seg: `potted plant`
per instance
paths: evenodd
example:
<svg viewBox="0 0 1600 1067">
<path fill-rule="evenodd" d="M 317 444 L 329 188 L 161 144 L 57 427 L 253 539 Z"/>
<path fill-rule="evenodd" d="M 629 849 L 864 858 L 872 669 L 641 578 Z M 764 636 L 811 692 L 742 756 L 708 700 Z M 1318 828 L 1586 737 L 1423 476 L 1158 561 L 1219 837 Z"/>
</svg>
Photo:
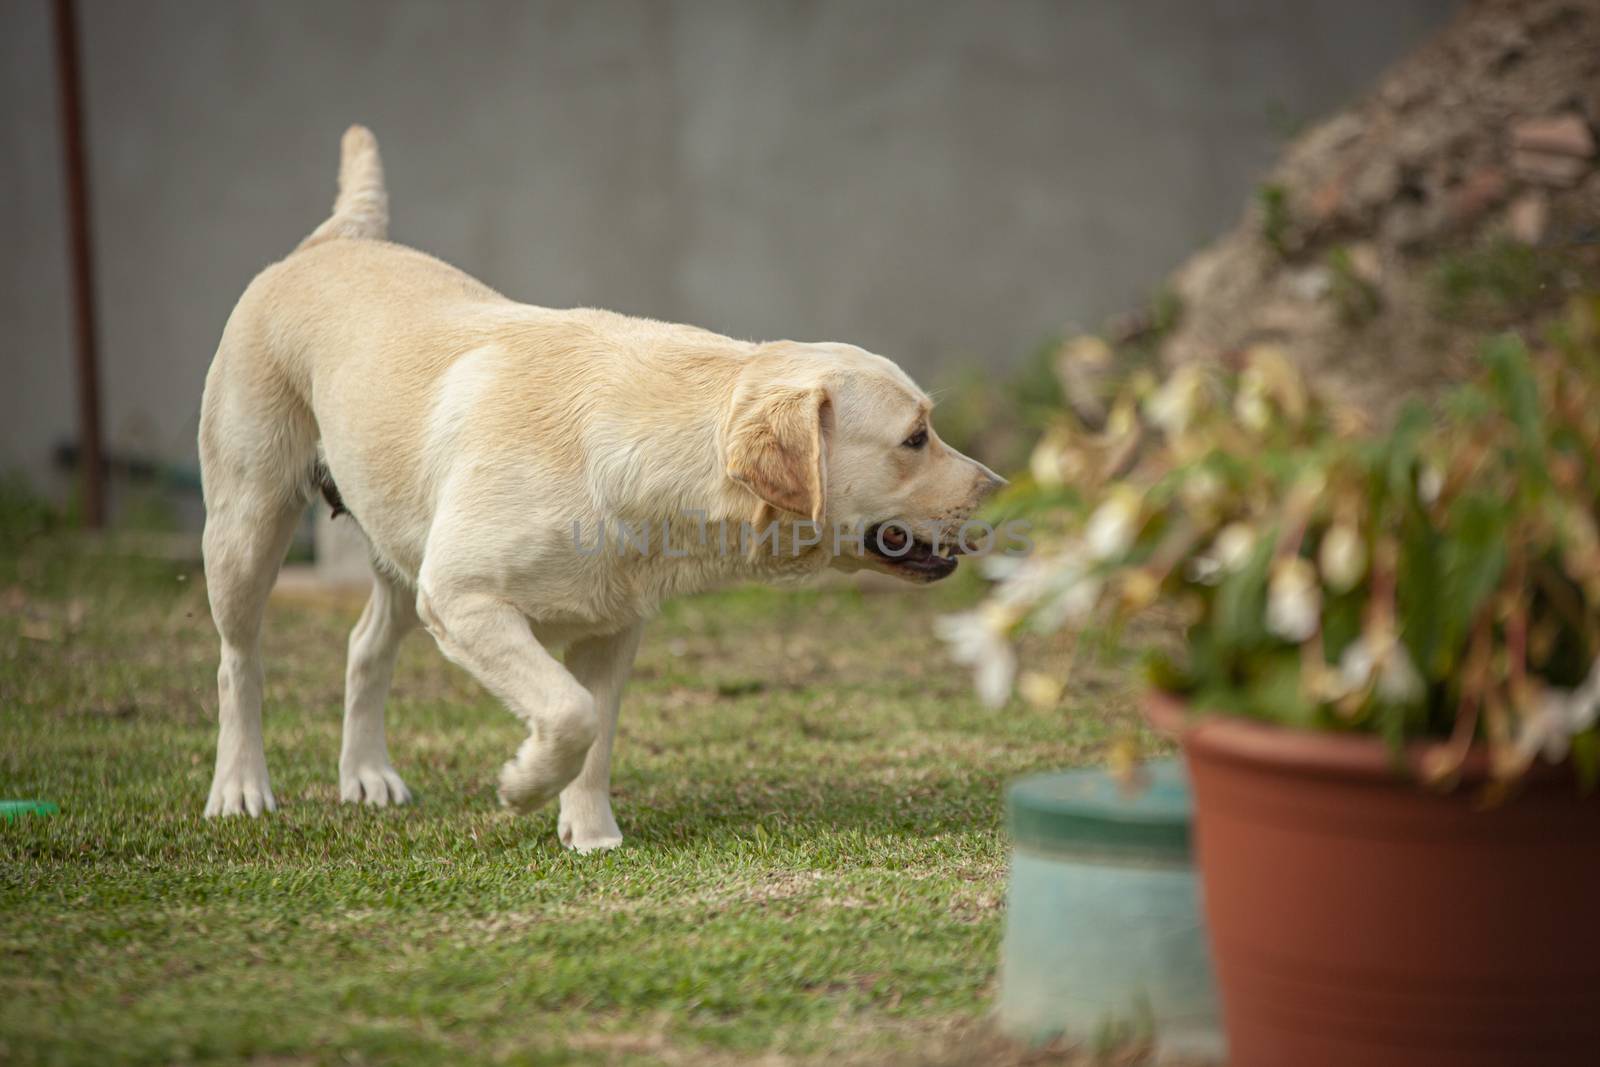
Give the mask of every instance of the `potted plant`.
<svg viewBox="0 0 1600 1067">
<path fill-rule="evenodd" d="M 1199 866 L 1232 1063 L 1247 1066 L 1600 1063 L 1600 753 L 1600 431 L 1600 302 L 1590 302 L 1549 346 L 1532 353 L 1512 337 L 1488 344 L 1481 373 L 1438 406 L 1410 405 L 1382 434 L 1308 390 L 1280 350 L 1256 347 L 1232 371 L 1182 367 L 1163 383 L 1146 374 L 1129 381 L 1094 432 L 1067 417 L 1041 441 L 1020 498 L 1038 524 L 1033 555 L 988 561 L 995 585 L 978 609 L 942 623 L 958 657 L 975 666 L 985 699 L 1004 701 L 1016 666 L 1014 639 L 1029 631 L 1067 640 L 1160 603 L 1183 638 L 1150 660 L 1149 720 L 1180 739 L 1194 789 Z"/>
</svg>

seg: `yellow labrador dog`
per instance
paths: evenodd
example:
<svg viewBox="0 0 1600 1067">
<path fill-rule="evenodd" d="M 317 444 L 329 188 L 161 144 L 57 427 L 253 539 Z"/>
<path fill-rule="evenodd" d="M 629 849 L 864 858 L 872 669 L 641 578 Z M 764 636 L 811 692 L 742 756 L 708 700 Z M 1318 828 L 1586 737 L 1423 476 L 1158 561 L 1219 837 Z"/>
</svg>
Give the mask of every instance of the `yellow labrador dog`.
<svg viewBox="0 0 1600 1067">
<path fill-rule="evenodd" d="M 953 570 L 959 528 L 1001 479 L 940 441 L 929 422 L 930 400 L 893 362 L 846 344 L 748 343 L 692 328 L 589 309 L 553 310 L 514 302 L 445 263 L 387 241 L 387 198 L 375 140 L 364 127 L 345 133 L 335 212 L 287 257 L 264 270 L 247 288 L 228 321 L 206 381 L 198 438 L 207 510 L 203 549 L 208 593 L 221 644 L 218 754 L 206 815 L 257 814 L 275 807 L 262 745 L 260 629 L 266 601 L 297 520 L 318 490 L 368 538 L 377 581 L 349 644 L 340 780 L 342 799 L 382 806 L 411 799 L 388 754 L 382 710 L 400 638 L 420 619 L 447 657 L 471 673 L 528 725 L 530 734 L 499 776 L 502 802 L 526 810 L 559 796 L 559 838 L 579 851 L 613 847 L 622 840 L 609 801 L 609 762 L 622 689 L 645 621 L 665 597 L 730 581 L 808 575 L 825 567 L 872 566 L 913 580 L 936 580 Z"/>
</svg>

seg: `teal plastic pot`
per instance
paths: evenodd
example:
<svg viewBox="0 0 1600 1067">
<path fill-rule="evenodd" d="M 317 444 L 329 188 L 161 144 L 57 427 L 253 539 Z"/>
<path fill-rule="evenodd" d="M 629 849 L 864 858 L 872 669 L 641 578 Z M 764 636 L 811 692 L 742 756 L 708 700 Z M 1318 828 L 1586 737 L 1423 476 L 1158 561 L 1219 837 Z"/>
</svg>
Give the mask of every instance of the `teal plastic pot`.
<svg viewBox="0 0 1600 1067">
<path fill-rule="evenodd" d="M 1014 846 L 1000 977 L 999 1016 L 1002 1030 L 1025 1041 L 1061 1038 L 1100 1044 L 1153 1039 L 1160 1053 L 1201 1060 L 1222 1058 L 1223 1045 L 1190 845 L 1191 798 L 1181 765 L 1172 760 L 1147 763 L 1140 785 L 1127 789 L 1099 768 L 1042 774 L 1016 781 L 1007 793 L 1008 825 Z"/>
</svg>

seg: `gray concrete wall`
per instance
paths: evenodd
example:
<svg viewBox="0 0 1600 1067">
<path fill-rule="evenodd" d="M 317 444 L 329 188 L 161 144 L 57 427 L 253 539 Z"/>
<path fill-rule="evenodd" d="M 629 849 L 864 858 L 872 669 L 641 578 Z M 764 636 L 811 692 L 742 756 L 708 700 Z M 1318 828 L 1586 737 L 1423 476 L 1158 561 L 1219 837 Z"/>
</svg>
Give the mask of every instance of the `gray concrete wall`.
<svg viewBox="0 0 1600 1067">
<path fill-rule="evenodd" d="M 231 304 L 255 271 L 290 248 L 325 215 L 332 198 L 338 133 L 358 119 L 376 129 L 388 166 L 395 238 L 443 256 L 517 298 L 552 305 L 591 304 L 704 325 L 740 336 L 849 339 L 894 357 L 926 381 L 957 362 L 1001 367 L 1068 322 L 1090 324 L 1137 299 L 1187 252 L 1230 223 L 1291 122 L 1332 108 L 1437 25 L 1455 5 L 1445 0 L 1263 0 L 1040 3 L 814 2 L 376 3 L 85 0 L 82 14 L 109 445 L 190 463 L 202 377 Z M 73 433 L 60 178 L 47 0 L 0 3 L 0 370 L 0 464 L 43 476 L 51 444 Z"/>
</svg>

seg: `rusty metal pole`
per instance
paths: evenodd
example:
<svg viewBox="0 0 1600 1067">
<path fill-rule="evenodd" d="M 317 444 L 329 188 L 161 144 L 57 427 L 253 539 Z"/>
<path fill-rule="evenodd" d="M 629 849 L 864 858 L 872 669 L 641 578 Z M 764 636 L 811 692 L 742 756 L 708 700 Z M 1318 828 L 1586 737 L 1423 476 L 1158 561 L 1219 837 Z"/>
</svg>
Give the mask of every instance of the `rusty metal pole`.
<svg viewBox="0 0 1600 1067">
<path fill-rule="evenodd" d="M 88 197 L 87 161 L 84 140 L 78 30 L 74 0 L 54 0 L 53 14 L 60 107 L 60 122 L 67 190 L 67 216 L 74 325 L 74 339 L 84 518 L 88 527 L 101 528 L 106 518 L 104 468 L 101 434 L 99 384 Z"/>
</svg>

